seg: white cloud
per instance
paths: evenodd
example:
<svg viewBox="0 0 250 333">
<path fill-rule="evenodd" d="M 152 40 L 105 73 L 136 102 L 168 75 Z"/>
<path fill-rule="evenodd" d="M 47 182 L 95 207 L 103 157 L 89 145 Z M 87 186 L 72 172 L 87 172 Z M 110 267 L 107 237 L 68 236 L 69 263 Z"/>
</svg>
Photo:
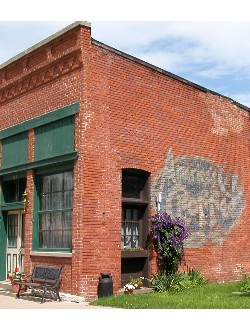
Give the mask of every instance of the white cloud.
<svg viewBox="0 0 250 333">
<path fill-rule="evenodd" d="M 191 21 L 183 22 L 156 22 L 106 22 L 103 24 L 96 22 L 92 22 L 92 37 L 145 61 L 204 86 L 212 90 L 217 91 L 236 100 L 245 105 L 249 105 L 249 95 L 243 92 L 247 84 L 249 84 L 250 72 L 250 43 L 248 42 L 250 33 L 250 21 L 242 22 L 189 22 Z"/>
<path fill-rule="evenodd" d="M 201 76 L 216 77 L 234 72 L 241 69 L 243 75 L 250 74 L 250 43 L 247 42 L 250 34 L 250 22 L 106 22 L 102 24 L 99 22 L 92 22 L 92 33 L 93 37 L 110 45 L 141 58 L 165 69 L 171 71 L 185 71 L 185 67 L 189 70 L 195 66 L 203 64 L 203 70 L 199 71 Z"/>
<path fill-rule="evenodd" d="M 158 51 L 152 52 L 154 51 L 145 53 L 136 52 L 135 55 L 136 57 L 145 61 L 151 64 L 153 64 L 159 67 L 167 70 L 171 67 L 171 72 L 176 72 L 181 70 L 182 69 L 184 70 L 182 57 L 176 52 L 168 52 Z"/>
<path fill-rule="evenodd" d="M 234 71 L 235 70 L 233 70 L 229 68 L 224 68 L 224 66 L 219 66 L 215 65 L 208 68 L 209 69 L 202 70 L 197 72 L 197 76 L 205 78 L 222 78 L 228 75 L 232 75 Z"/>
</svg>

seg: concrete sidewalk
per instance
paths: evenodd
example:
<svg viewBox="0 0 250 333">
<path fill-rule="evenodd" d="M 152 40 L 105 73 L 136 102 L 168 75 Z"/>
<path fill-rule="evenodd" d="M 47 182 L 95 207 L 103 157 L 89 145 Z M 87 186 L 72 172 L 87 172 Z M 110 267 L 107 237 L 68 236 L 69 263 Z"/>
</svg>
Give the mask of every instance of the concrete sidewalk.
<svg viewBox="0 0 250 333">
<path fill-rule="evenodd" d="M 40 305 L 40 297 L 35 298 L 26 296 L 21 296 L 20 299 L 16 299 L 14 294 L 10 292 L 6 291 L 0 291 L 0 309 L 40 309 L 38 310 L 47 309 L 93 309 L 114 309 L 106 307 L 98 306 L 92 306 L 87 302 L 79 302 L 67 301 L 63 300 L 62 302 L 46 299 L 44 303 Z"/>
</svg>

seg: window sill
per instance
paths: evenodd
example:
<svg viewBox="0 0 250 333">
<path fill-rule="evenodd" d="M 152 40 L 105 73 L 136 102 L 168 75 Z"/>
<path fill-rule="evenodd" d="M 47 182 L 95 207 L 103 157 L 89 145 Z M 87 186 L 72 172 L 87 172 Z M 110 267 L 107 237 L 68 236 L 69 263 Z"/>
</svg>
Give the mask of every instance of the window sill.
<svg viewBox="0 0 250 333">
<path fill-rule="evenodd" d="M 148 251 L 146 250 L 122 250 L 121 253 L 121 257 L 124 258 L 132 258 L 143 257 L 147 258 L 148 256 Z"/>
<path fill-rule="evenodd" d="M 10 203 L 5 203 L 1 205 L 1 210 L 5 211 L 14 210 L 23 210 L 24 208 L 24 204 L 21 202 L 14 202 Z"/>
<path fill-rule="evenodd" d="M 122 203 L 124 204 L 137 205 L 141 205 L 145 206 L 148 205 L 148 201 L 142 200 L 143 199 L 129 198 L 122 198 Z"/>
<path fill-rule="evenodd" d="M 72 253 L 56 252 L 45 252 L 31 251 L 30 255 L 33 256 L 50 257 L 61 257 L 70 258 L 72 257 Z"/>
</svg>

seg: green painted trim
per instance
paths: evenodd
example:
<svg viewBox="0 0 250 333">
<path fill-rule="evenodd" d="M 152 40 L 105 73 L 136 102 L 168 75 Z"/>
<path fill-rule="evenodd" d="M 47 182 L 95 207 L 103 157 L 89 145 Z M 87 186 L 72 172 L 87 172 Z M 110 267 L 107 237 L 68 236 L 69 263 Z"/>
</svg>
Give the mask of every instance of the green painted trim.
<svg viewBox="0 0 250 333">
<path fill-rule="evenodd" d="M 36 250 L 32 250 L 38 253 L 41 252 L 52 252 L 56 253 L 57 252 L 72 253 L 72 249 L 70 248 L 56 248 L 58 249 L 52 248 L 37 248 Z"/>
<path fill-rule="evenodd" d="M 74 167 L 74 163 L 72 162 L 75 160 L 70 161 L 65 163 L 51 165 L 36 169 L 36 175 L 40 176 L 44 176 L 49 175 L 60 173 L 62 172 L 73 171 Z"/>
<path fill-rule="evenodd" d="M 1 210 L 4 211 L 22 210 L 24 209 L 24 204 L 21 202 L 15 202 L 13 203 L 6 203 L 1 205 Z"/>
<path fill-rule="evenodd" d="M 10 137 L 4 138 L 2 141 L 2 167 L 5 168 L 14 166 L 22 164 L 27 162 L 28 160 L 28 131 L 24 131 L 22 132 L 17 134 Z"/>
<path fill-rule="evenodd" d="M 0 281 L 2 281 L 6 280 L 6 248 L 7 240 L 6 221 L 6 213 L 0 211 L 0 254 L 1 252 L 0 259 Z"/>
<path fill-rule="evenodd" d="M 69 116 L 49 123 L 35 128 L 35 142 L 34 161 L 61 155 L 74 151 L 74 130 L 75 116 Z"/>
<path fill-rule="evenodd" d="M 13 167 L 8 168 L 0 169 L 0 176 L 4 176 L 10 174 L 22 172 L 32 169 L 54 165 L 55 164 L 59 164 L 74 160 L 78 157 L 79 153 L 77 152 L 74 152 L 66 154 L 49 158 L 36 161 L 27 163 Z"/>
<path fill-rule="evenodd" d="M 38 245 L 39 244 L 38 239 L 39 230 L 38 229 L 38 216 L 37 212 L 39 208 L 39 181 L 38 177 L 35 177 L 34 182 L 34 195 L 33 214 L 33 228 L 32 247 L 32 251 L 37 251 Z"/>
<path fill-rule="evenodd" d="M 47 252 L 41 251 L 31 251 L 30 254 L 30 256 L 43 257 L 48 257 L 65 258 L 72 258 L 72 252 L 58 251 L 45 251 Z"/>
<path fill-rule="evenodd" d="M 27 177 L 27 173 L 26 172 L 22 172 L 22 173 L 9 174 L 2 176 L 2 181 L 7 181 L 20 179 L 25 178 Z"/>
<path fill-rule="evenodd" d="M 50 123 L 55 121 L 75 114 L 79 112 L 79 108 L 80 104 L 81 103 L 77 102 L 76 103 L 66 106 L 43 115 L 26 121 L 0 131 L 0 139 L 3 139 L 17 134 L 37 127 L 45 124 Z"/>
<path fill-rule="evenodd" d="M 40 211 L 39 209 L 38 214 L 49 214 L 53 212 L 54 213 L 67 212 L 71 212 L 72 210 L 71 208 L 68 208 L 64 209 L 60 209 L 48 210 Z M 60 171 L 59 172 L 60 174 Z"/>
<path fill-rule="evenodd" d="M 34 169 L 42 167 L 44 167 L 57 164 L 64 163 L 66 162 L 76 160 L 79 155 L 79 153 L 75 151 L 76 152 L 73 152 L 62 155 L 49 158 L 36 161 L 29 163 L 31 164 L 29 168 L 30 169 Z"/>
</svg>

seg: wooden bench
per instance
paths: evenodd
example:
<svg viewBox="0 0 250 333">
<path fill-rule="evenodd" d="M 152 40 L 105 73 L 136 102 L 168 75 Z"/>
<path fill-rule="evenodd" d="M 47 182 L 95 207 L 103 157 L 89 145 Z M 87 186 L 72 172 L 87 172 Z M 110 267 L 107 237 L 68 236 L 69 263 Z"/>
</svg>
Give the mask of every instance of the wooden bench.
<svg viewBox="0 0 250 333">
<path fill-rule="evenodd" d="M 55 299 L 61 301 L 59 293 L 59 289 L 60 279 L 61 273 L 63 266 L 50 266 L 36 265 L 33 270 L 32 274 L 28 281 L 20 281 L 15 283 L 19 285 L 19 289 L 16 295 L 16 299 L 20 297 L 20 295 L 24 295 L 20 290 L 31 288 L 31 294 L 29 295 L 35 296 L 35 290 L 39 290 L 42 291 L 42 298 L 40 303 L 43 303 L 45 298 L 48 291 L 52 292 L 55 297 Z"/>
</svg>

